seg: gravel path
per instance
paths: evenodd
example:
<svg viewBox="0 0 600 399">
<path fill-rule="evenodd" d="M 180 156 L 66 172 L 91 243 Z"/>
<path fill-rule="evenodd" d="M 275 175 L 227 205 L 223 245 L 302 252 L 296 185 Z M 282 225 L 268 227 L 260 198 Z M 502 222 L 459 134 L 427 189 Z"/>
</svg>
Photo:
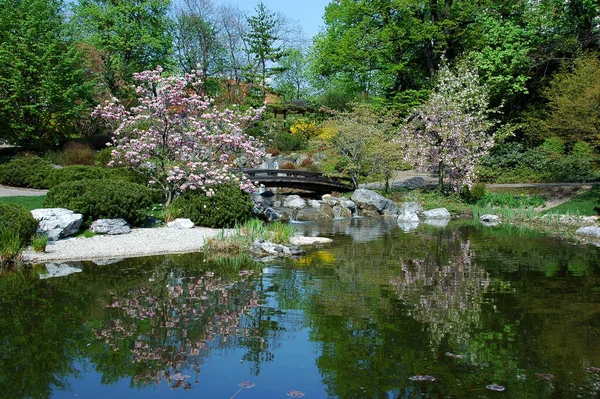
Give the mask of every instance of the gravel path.
<svg viewBox="0 0 600 399">
<path fill-rule="evenodd" d="M 68 261 L 135 257 L 153 255 L 193 252 L 199 252 L 208 238 L 215 237 L 223 230 L 197 227 L 190 229 L 175 229 L 163 227 L 164 228 L 148 228 L 132 229 L 130 234 L 113 236 L 105 235 L 100 235 L 87 238 L 81 237 L 63 239 L 48 244 L 45 253 L 38 253 L 29 248 L 23 252 L 23 257 L 26 263 L 41 263 L 53 261 Z"/>
<path fill-rule="evenodd" d="M 41 196 L 47 194 L 48 190 L 42 190 L 23 188 L 13 187 L 2 185 L 0 185 L 0 197 L 19 196 Z"/>
</svg>

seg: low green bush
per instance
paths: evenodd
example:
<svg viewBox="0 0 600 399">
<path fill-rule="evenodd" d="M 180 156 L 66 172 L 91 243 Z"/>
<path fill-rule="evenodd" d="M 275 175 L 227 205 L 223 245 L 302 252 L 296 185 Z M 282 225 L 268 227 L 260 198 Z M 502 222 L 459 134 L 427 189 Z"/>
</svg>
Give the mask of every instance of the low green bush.
<svg viewBox="0 0 600 399">
<path fill-rule="evenodd" d="M 288 132 L 282 132 L 274 135 L 272 146 L 277 148 L 283 152 L 298 151 L 306 148 L 307 142 L 304 137 L 300 136 L 294 135 Z"/>
<path fill-rule="evenodd" d="M 531 195 L 517 196 L 505 193 L 497 193 L 487 192 L 477 203 L 478 206 L 483 207 L 489 206 L 496 207 L 521 208 L 535 207 L 545 206 L 546 201 L 543 197 L 536 195 Z"/>
<path fill-rule="evenodd" d="M 174 200 L 170 206 L 168 212 L 171 217 L 178 218 L 188 218 L 197 225 L 207 227 L 214 227 L 218 228 L 227 227 L 233 227 L 236 223 L 240 224 L 247 220 L 251 215 L 253 204 L 250 194 L 244 192 L 236 185 L 225 184 L 213 187 L 214 195 L 210 197 L 206 196 L 203 192 L 189 191 L 182 196 Z"/>
<path fill-rule="evenodd" d="M 81 180 L 97 180 L 101 179 L 122 180 L 145 185 L 145 177 L 135 171 L 123 168 L 104 168 L 95 166 L 81 165 L 72 165 L 57 169 L 53 169 L 46 178 L 46 185 L 50 188 L 62 183 Z"/>
<path fill-rule="evenodd" d="M 48 187 L 53 187 L 59 184 L 67 182 L 83 180 L 95 180 L 109 178 L 109 174 L 108 169 L 84 165 L 73 165 L 71 166 L 67 166 L 63 168 L 53 170 L 48 176 L 46 180 Z"/>
<path fill-rule="evenodd" d="M 102 218 L 122 218 L 134 225 L 142 225 L 145 219 L 147 209 L 152 205 L 154 197 L 153 191 L 145 186 L 127 181 L 106 179 L 97 179 L 95 180 L 82 180 L 62 183 L 55 186 L 50 189 L 44 202 L 44 207 L 55 207 L 66 208 L 83 215 L 85 224 L 89 224 L 91 221 Z"/>
<path fill-rule="evenodd" d="M 10 204 L 0 203 L 0 230 L 6 231 L 10 234 L 18 235 L 22 244 L 28 244 L 35 233 L 39 223 L 32 215 L 30 211 L 18 204 Z"/>
<path fill-rule="evenodd" d="M 44 159 L 33 156 L 31 157 L 24 157 L 16 158 L 10 162 L 0 165 L 0 184 L 17 187 L 24 187 L 40 189 L 48 188 L 46 178 L 53 170 L 52 165 Z"/>
</svg>

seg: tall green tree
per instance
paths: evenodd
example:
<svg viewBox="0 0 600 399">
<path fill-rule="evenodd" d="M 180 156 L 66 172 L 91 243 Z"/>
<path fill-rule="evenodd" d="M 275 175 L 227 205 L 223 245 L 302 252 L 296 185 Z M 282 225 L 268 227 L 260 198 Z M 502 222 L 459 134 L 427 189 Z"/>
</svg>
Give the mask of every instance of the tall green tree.
<svg viewBox="0 0 600 399">
<path fill-rule="evenodd" d="M 302 49 L 292 49 L 288 52 L 288 56 L 284 58 L 280 61 L 280 66 L 282 73 L 274 76 L 274 86 L 278 93 L 282 95 L 285 100 L 289 101 L 306 97 L 309 93 L 309 81 L 308 72 L 310 65 L 309 59 Z"/>
<path fill-rule="evenodd" d="M 104 85 L 112 96 L 119 96 L 123 94 L 122 90 L 131 82 L 133 73 L 156 68 L 157 65 L 168 66 L 172 61 L 172 38 L 169 31 L 170 23 L 168 16 L 171 0 L 124 0 L 120 1 L 106 0 L 80 0 L 73 10 L 73 22 L 77 29 L 79 40 L 94 47 L 100 53 L 101 72 L 100 77 Z"/>
<path fill-rule="evenodd" d="M 63 2 L 59 0 L 0 0 L 0 140 L 22 145 L 38 147 L 56 143 L 59 138 L 77 133 L 77 119 L 89 109 L 87 99 L 90 93 L 90 86 L 85 84 L 86 77 L 81 62 L 79 49 L 70 39 L 65 28 L 63 9 Z"/>
<path fill-rule="evenodd" d="M 247 19 L 249 30 L 245 37 L 248 47 L 247 52 L 251 54 L 259 65 L 260 83 L 261 82 L 263 97 L 266 91 L 267 78 L 278 72 L 277 69 L 269 66 L 269 63 L 275 63 L 282 59 L 286 54 L 283 47 L 280 42 L 280 38 L 278 32 L 281 23 L 275 13 L 270 13 L 262 2 L 256 6 L 256 15 L 252 16 Z"/>
<path fill-rule="evenodd" d="M 558 136 L 565 140 L 569 148 L 579 140 L 595 146 L 600 145 L 600 61 L 597 54 L 584 56 L 564 65 L 558 73 L 554 75 L 544 94 L 548 101 L 548 114 L 543 123 L 550 136 Z"/>
</svg>

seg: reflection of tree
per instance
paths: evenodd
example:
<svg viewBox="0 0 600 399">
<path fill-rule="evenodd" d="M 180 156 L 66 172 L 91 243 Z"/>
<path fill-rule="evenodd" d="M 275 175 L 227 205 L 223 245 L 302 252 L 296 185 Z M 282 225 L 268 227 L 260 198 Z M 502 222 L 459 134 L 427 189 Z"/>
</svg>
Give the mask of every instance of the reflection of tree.
<svg viewBox="0 0 600 399">
<path fill-rule="evenodd" d="M 141 386 L 165 381 L 173 388 L 191 389 L 191 383 L 187 381 L 190 377 L 186 372 L 199 374 L 201 365 L 213 348 L 235 344 L 236 337 L 254 336 L 252 330 L 243 326 L 241 320 L 243 313 L 258 305 L 258 293 L 254 290 L 251 279 L 252 271 L 240 271 L 238 278 L 234 280 L 216 276 L 210 271 L 199 276 L 187 277 L 175 271 L 170 270 L 157 273 L 145 283 L 123 293 L 113 292 L 107 305 L 109 317 L 102 327 L 94 329 L 97 337 L 106 347 L 97 363 L 103 374 L 103 382 L 113 381 L 125 375 L 131 376 L 134 384 Z M 123 370 L 118 364 L 131 365 Z"/>
<path fill-rule="evenodd" d="M 455 230 L 454 236 L 447 244 L 447 259 L 440 260 L 440 253 L 444 252 L 443 248 L 420 259 L 403 260 L 401 274 L 391 279 L 391 284 L 398 295 L 409 308 L 408 312 L 414 319 L 426 324 L 433 350 L 438 348 L 445 337 L 452 346 L 457 348 L 464 347 L 468 342 L 472 328 L 479 325 L 483 295 L 490 282 L 485 270 L 474 263 L 469 241 L 459 239 Z"/>
</svg>

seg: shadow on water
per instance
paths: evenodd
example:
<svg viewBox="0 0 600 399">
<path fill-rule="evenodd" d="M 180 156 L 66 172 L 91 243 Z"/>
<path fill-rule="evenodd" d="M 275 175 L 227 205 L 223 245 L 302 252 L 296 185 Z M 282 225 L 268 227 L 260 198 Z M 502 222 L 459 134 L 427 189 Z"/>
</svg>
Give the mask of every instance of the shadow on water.
<svg viewBox="0 0 600 399">
<path fill-rule="evenodd" d="M 67 266 L 80 271 L 61 277 L 40 278 L 39 272 L 10 274 L 0 279 L 0 381 L 6 398 L 43 397 L 172 397 L 193 389 L 207 397 L 267 398 L 274 397 L 351 398 L 492 397 L 499 395 L 517 398 L 594 398 L 600 391 L 600 288 L 599 248 L 575 245 L 537 233 L 504 226 L 488 228 L 473 223 L 453 222 L 443 227 L 422 225 L 406 232 L 392 219 L 339 219 L 327 224 L 297 224 L 300 234 L 330 236 L 335 243 L 310 249 L 305 257 L 262 266 L 247 259 L 212 259 L 204 254 L 193 254 L 129 259 L 101 265 L 85 262 Z"/>
</svg>

